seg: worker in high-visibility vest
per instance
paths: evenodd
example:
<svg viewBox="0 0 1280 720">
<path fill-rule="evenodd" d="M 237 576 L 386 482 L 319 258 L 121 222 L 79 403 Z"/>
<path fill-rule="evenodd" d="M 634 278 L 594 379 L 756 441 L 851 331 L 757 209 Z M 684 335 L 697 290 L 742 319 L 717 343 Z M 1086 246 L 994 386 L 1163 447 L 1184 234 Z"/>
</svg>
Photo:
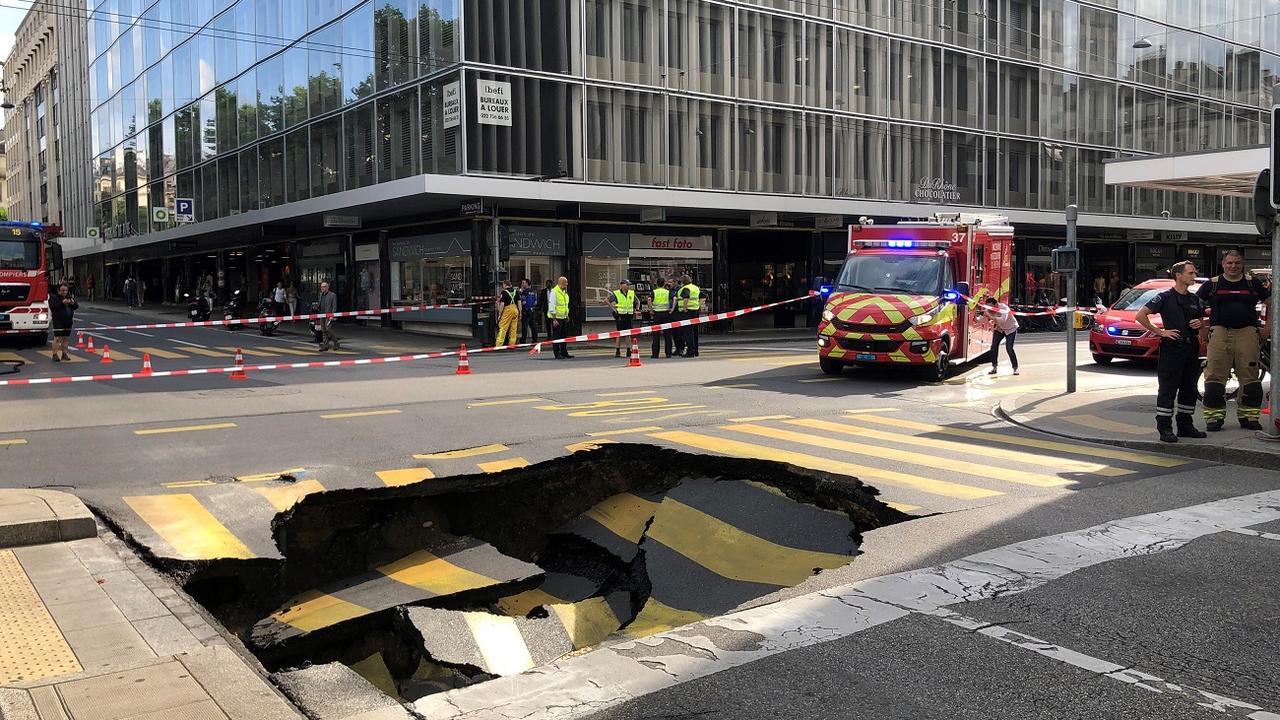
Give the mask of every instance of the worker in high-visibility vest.
<svg viewBox="0 0 1280 720">
<path fill-rule="evenodd" d="M 638 309 L 635 292 L 631 288 L 629 280 L 625 278 L 619 281 L 618 289 L 612 292 L 608 298 L 607 303 L 610 307 L 615 321 L 616 330 L 631 330 L 634 326 L 634 319 Z M 623 355 L 623 337 L 619 336 L 615 340 L 615 358 Z M 630 345 L 630 339 L 627 337 L 626 344 Z"/>
<path fill-rule="evenodd" d="M 654 288 L 650 302 L 650 308 L 653 324 L 659 324 L 672 322 L 676 298 L 674 278 L 668 277 Z M 665 344 L 665 357 L 670 358 L 673 353 L 673 330 L 668 329 L 652 332 L 652 345 L 651 358 L 658 359 L 660 345 Z"/>
<path fill-rule="evenodd" d="M 503 280 L 496 301 L 496 309 L 498 317 L 498 329 L 495 345 L 499 347 L 515 344 L 519 323 L 519 300 L 510 280 Z"/>
<path fill-rule="evenodd" d="M 552 340 L 558 340 L 567 337 L 570 299 L 568 291 L 568 278 L 561 276 L 554 287 L 548 293 L 547 317 L 551 327 L 551 334 Z M 554 356 L 556 359 L 573 357 L 568 351 L 567 343 L 553 343 Z"/>
<path fill-rule="evenodd" d="M 697 320 L 700 314 L 701 306 L 701 288 L 692 282 L 689 274 L 683 274 L 680 279 L 681 286 L 677 294 L 677 307 L 682 319 Z M 695 322 L 684 328 L 685 345 L 683 356 L 689 358 L 698 356 L 698 347 L 699 329 Z"/>
</svg>

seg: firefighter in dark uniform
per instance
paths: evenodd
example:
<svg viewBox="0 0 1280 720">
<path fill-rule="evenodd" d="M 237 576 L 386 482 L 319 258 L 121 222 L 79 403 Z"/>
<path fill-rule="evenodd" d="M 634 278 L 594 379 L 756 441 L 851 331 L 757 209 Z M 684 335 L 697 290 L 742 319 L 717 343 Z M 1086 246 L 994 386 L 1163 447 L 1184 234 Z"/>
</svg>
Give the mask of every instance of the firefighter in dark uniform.
<svg viewBox="0 0 1280 720">
<path fill-rule="evenodd" d="M 1207 431 L 1222 430 L 1226 417 L 1225 386 L 1233 368 L 1240 383 L 1240 392 L 1237 404 L 1237 418 L 1242 429 L 1262 430 L 1259 420 L 1263 391 L 1260 375 L 1260 350 L 1262 342 L 1267 339 L 1268 328 L 1260 327 L 1257 304 L 1270 298 L 1270 292 L 1261 281 L 1244 272 L 1244 260 L 1240 251 L 1230 250 L 1222 258 L 1223 273 L 1200 286 L 1196 294 L 1207 304 L 1210 313 L 1203 410 Z"/>
<path fill-rule="evenodd" d="M 1157 365 L 1158 387 L 1156 406 L 1156 423 L 1161 442 L 1177 442 L 1179 437 L 1204 438 L 1208 434 L 1197 429 L 1193 422 L 1198 396 L 1198 381 L 1200 369 L 1198 332 L 1204 323 L 1204 305 L 1198 296 L 1189 292 L 1197 277 L 1197 269 L 1189 260 L 1173 264 L 1171 271 L 1175 285 L 1159 294 L 1137 312 L 1136 321 L 1149 331 L 1161 338 Z M 1157 328 L 1148 317 L 1153 314 L 1161 315 L 1163 328 Z M 1176 410 L 1176 434 L 1174 428 Z"/>
</svg>

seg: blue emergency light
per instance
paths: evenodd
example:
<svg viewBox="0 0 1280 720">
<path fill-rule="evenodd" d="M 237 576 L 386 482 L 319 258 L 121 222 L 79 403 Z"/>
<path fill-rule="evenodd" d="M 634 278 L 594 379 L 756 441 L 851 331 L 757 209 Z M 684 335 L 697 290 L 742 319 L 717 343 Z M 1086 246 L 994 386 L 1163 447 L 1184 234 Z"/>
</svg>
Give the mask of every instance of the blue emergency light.
<svg viewBox="0 0 1280 720">
<path fill-rule="evenodd" d="M 1107 326 L 1107 333 L 1110 335 L 1116 335 L 1120 333 L 1119 329 L 1115 326 Z"/>
<path fill-rule="evenodd" d="M 829 297 L 834 290 L 834 286 L 829 284 L 822 284 L 819 289 L 820 295 L 825 299 Z"/>
<path fill-rule="evenodd" d="M 913 248 L 916 243 L 912 240 L 888 240 L 887 246 L 891 248 Z"/>
<path fill-rule="evenodd" d="M 30 226 L 37 229 L 42 228 L 42 222 L 36 221 L 30 222 Z"/>
<path fill-rule="evenodd" d="M 956 290 L 947 290 L 942 293 L 942 299 L 947 302 L 961 302 L 961 296 Z"/>
</svg>

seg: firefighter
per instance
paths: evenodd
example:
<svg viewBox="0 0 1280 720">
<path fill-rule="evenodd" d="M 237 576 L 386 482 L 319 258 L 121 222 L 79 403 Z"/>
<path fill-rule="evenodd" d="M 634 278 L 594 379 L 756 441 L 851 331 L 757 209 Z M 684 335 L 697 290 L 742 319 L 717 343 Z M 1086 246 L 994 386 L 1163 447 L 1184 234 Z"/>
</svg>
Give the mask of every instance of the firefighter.
<svg viewBox="0 0 1280 720">
<path fill-rule="evenodd" d="M 674 278 L 666 277 L 662 283 L 654 288 L 651 301 L 652 323 L 657 324 L 672 322 L 675 297 L 675 285 Z M 673 353 L 673 334 L 677 331 L 670 329 L 652 332 L 652 342 L 651 357 L 656 360 L 659 356 L 660 344 L 665 347 L 665 357 L 670 358 Z"/>
<path fill-rule="evenodd" d="M 1233 249 L 1225 253 L 1222 262 L 1223 273 L 1202 284 L 1197 293 L 1210 310 L 1203 410 L 1207 431 L 1218 431 L 1223 428 L 1226 417 L 1225 385 L 1233 369 L 1239 381 L 1240 393 L 1237 402 L 1237 419 L 1242 429 L 1262 430 L 1259 419 L 1264 390 L 1260 381 L 1260 347 L 1269 335 L 1269 328 L 1261 327 L 1256 306 L 1270 297 L 1270 292 L 1261 281 L 1244 272 L 1244 261 L 1241 253 Z"/>
<path fill-rule="evenodd" d="M 1181 261 L 1173 265 L 1170 271 L 1175 280 L 1175 286 L 1160 293 L 1137 312 L 1136 321 L 1150 332 L 1161 338 L 1157 365 L 1158 387 L 1156 406 L 1156 423 L 1161 442 L 1175 443 L 1179 437 L 1204 438 L 1208 435 L 1194 426 L 1193 417 L 1198 397 L 1198 379 L 1200 371 L 1198 333 L 1204 322 L 1204 305 L 1198 296 L 1189 292 L 1190 286 L 1196 282 L 1197 270 L 1191 261 Z M 1156 328 L 1149 317 L 1153 313 L 1162 317 L 1163 328 Z M 1175 408 L 1177 425 L 1176 434 L 1174 430 Z"/>
<path fill-rule="evenodd" d="M 619 331 L 632 329 L 634 325 L 634 318 L 638 308 L 636 301 L 636 295 L 630 284 L 629 280 L 624 278 L 619 283 L 618 288 L 609 295 L 608 302 L 615 320 L 615 329 Z M 615 340 L 615 357 L 621 357 L 624 337 L 619 336 Z"/>
<path fill-rule="evenodd" d="M 700 296 L 701 292 L 700 287 L 692 282 L 689 274 L 683 274 L 680 279 L 681 287 L 677 294 L 677 307 L 682 319 L 697 321 L 700 314 L 701 304 Z M 684 328 L 684 358 L 698 357 L 699 328 L 695 322 Z"/>
<path fill-rule="evenodd" d="M 515 344 L 519 323 L 519 307 L 518 294 L 512 289 L 512 284 L 509 279 L 502 281 L 496 303 L 496 309 L 498 317 L 498 331 L 495 346 L 499 347 Z"/>
</svg>

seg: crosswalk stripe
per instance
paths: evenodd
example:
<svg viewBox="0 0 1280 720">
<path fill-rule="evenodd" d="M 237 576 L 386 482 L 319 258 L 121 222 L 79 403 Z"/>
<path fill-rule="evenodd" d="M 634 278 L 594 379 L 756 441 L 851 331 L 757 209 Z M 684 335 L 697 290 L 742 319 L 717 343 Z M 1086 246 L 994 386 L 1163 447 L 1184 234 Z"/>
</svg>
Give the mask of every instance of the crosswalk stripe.
<svg viewBox="0 0 1280 720">
<path fill-rule="evenodd" d="M 626 637 L 639 638 L 649 636 L 703 620 L 707 617 L 699 613 L 675 608 L 664 604 L 651 596 L 633 621 L 620 632 Z"/>
<path fill-rule="evenodd" d="M 979 487 L 926 478 L 910 474 L 810 455 L 761 445 L 683 431 L 669 431 L 650 434 L 649 437 L 695 448 L 709 452 L 738 457 L 771 460 L 838 474 L 855 476 L 868 480 L 872 479 L 936 495 L 969 500 L 1000 496 L 1002 492 Z"/>
<path fill-rule="evenodd" d="M 587 450 L 594 450 L 605 444 L 616 444 L 617 441 L 605 439 L 581 442 L 567 445 L 564 448 L 571 453 Z M 0 444 L 4 444 L 1 440 Z"/>
<path fill-rule="evenodd" d="M 133 349 L 140 352 L 148 353 L 153 356 L 163 359 L 184 359 L 191 356 L 160 348 L 152 347 L 134 347 Z"/>
<path fill-rule="evenodd" d="M 982 445 L 978 446 L 964 443 L 906 434 L 885 432 L 863 427 L 816 419 L 787 420 L 791 424 L 831 432 L 886 441 L 896 443 L 932 448 L 950 453 L 971 454 L 1029 464 L 1033 466 L 1050 466 L 1063 471 L 1092 473 L 1112 477 L 1134 474 L 1132 470 L 1117 468 L 1103 464 L 1081 461 Z"/>
<path fill-rule="evenodd" d="M 495 584 L 496 580 L 456 565 L 445 559 L 423 550 L 377 568 L 379 572 L 396 581 L 424 590 L 438 596 L 448 595 Z"/>
<path fill-rule="evenodd" d="M 873 457 L 890 459 L 942 470 L 963 473 L 978 477 L 989 477 L 1006 481 L 1038 487 L 1056 487 L 1074 482 L 1053 476 L 958 460 L 948 457 L 936 457 L 917 452 L 903 451 L 891 448 L 842 440 L 758 425 L 740 424 L 723 426 L 727 430 L 817 447 Z"/>
<path fill-rule="evenodd" d="M 208 357 L 219 358 L 231 358 L 234 354 L 234 349 L 230 353 L 202 347 L 188 346 L 184 346 L 184 352 L 188 352 L 194 354 Z"/>
<path fill-rule="evenodd" d="M 309 356 L 314 356 L 320 353 L 315 349 L 306 349 L 274 345 L 271 352 L 279 353 L 288 355 Z M 343 352 L 343 354 L 350 354 L 343 351 L 332 351 L 335 352 Z M 249 350 L 245 350 L 245 354 L 249 354 Z"/>
<path fill-rule="evenodd" d="M 501 676 L 516 675 L 533 667 L 534 663 L 529 650 L 514 618 L 506 617 L 480 612 L 469 612 L 464 614 L 464 618 L 479 651 L 489 669 L 494 673 Z"/>
<path fill-rule="evenodd" d="M 113 362 L 120 361 L 132 361 L 139 360 L 141 356 L 136 356 L 124 351 L 113 349 L 111 351 L 111 357 Z M 99 359 L 101 356 L 101 349 L 98 354 Z"/>
<path fill-rule="evenodd" d="M 477 463 L 477 465 L 483 472 L 490 473 L 494 473 L 517 468 L 527 467 L 529 464 L 527 460 L 522 457 L 513 458 Z"/>
<path fill-rule="evenodd" d="M 813 575 L 816 568 L 831 569 L 844 566 L 853 560 L 847 556 L 784 546 L 759 537 L 667 496 L 647 533 L 648 537 L 722 577 L 734 580 L 790 587 L 798 584 Z"/>
<path fill-rule="evenodd" d="M 21 355 L 11 351 L 0 351 L 0 362 L 26 363 L 30 361 Z"/>
<path fill-rule="evenodd" d="M 387 486 L 401 486 L 411 484 L 425 480 L 435 478 L 435 474 L 428 468 L 404 468 L 378 471 L 374 474 Z"/>
<path fill-rule="evenodd" d="M 244 356 L 259 357 L 278 357 L 280 353 L 254 348 L 246 348 L 228 347 L 222 346 L 219 349 L 234 353 L 238 348 Z"/>
<path fill-rule="evenodd" d="M 597 523 L 619 537 L 632 543 L 639 543 L 651 519 L 657 511 L 659 504 L 630 493 L 620 493 L 603 500 L 585 512 L 582 516 Z"/>
<path fill-rule="evenodd" d="M 500 444 L 490 444 L 470 448 L 427 454 L 415 454 L 414 459 L 433 460 L 456 459 L 465 458 L 488 454 L 494 454 L 506 451 L 509 449 L 506 445 Z"/>
<path fill-rule="evenodd" d="M 272 617 L 278 621 L 292 626 L 304 631 L 310 631 L 331 626 L 347 620 L 367 615 L 371 610 L 331 595 L 317 591 L 309 591 L 290 600 L 290 607 L 286 610 L 275 613 Z"/>
<path fill-rule="evenodd" d="M 602 641 L 622 624 L 604 597 L 594 597 L 575 603 L 555 603 L 549 605 L 549 609 L 557 616 L 575 648 L 589 647 Z"/>
<path fill-rule="evenodd" d="M 1116 432 L 1135 435 L 1149 435 L 1153 432 L 1153 428 L 1146 426 L 1141 426 L 1112 420 L 1091 414 L 1062 416 L 1062 419 L 1067 422 L 1094 430 L 1100 430 L 1108 432 Z"/>
<path fill-rule="evenodd" d="M 246 560 L 256 555 L 215 517 L 191 494 L 132 496 L 122 498 L 125 502 L 149 526 L 153 529 L 182 557 L 188 559 L 241 558 Z"/>
<path fill-rule="evenodd" d="M 758 422 L 772 420 L 783 420 L 790 419 L 794 416 L 786 415 L 761 415 L 763 416 L 758 416 L 735 418 L 729 418 L 730 422 L 740 423 L 743 422 Z"/>
<path fill-rule="evenodd" d="M 898 417 L 887 417 L 876 415 L 860 415 L 849 418 L 864 422 L 871 422 L 908 429 L 941 433 L 956 436 L 991 441 L 996 441 L 1012 445 L 1059 451 L 1073 454 L 1107 458 L 1161 467 L 1178 467 L 1186 464 L 1190 461 L 1175 458 L 1128 451 L 1107 447 L 1062 442 L 997 433 L 942 426 L 908 420 Z"/>
<path fill-rule="evenodd" d="M 71 350 L 68 354 L 67 359 L 60 361 L 66 363 L 83 363 L 90 362 L 95 356 L 80 353 L 79 351 Z"/>
<path fill-rule="evenodd" d="M 326 489 L 317 480 L 306 479 L 279 486 L 261 486 L 253 489 L 269 501 L 278 512 L 284 512 L 306 496 L 318 492 L 322 492 Z"/>
</svg>

